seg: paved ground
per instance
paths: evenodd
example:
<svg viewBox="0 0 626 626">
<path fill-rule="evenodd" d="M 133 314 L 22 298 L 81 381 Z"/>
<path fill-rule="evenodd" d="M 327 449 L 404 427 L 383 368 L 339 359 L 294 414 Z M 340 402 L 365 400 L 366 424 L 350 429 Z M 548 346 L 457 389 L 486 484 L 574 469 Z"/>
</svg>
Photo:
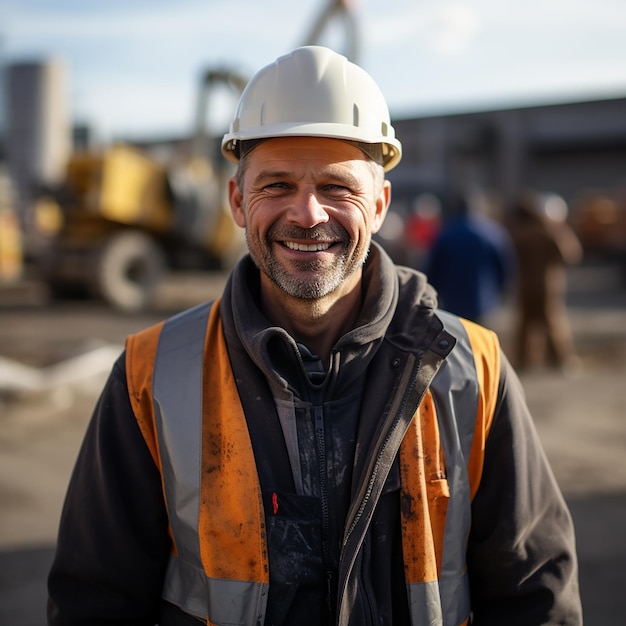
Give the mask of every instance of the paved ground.
<svg viewBox="0 0 626 626">
<path fill-rule="evenodd" d="M 91 409 L 111 362 L 127 334 L 160 319 L 176 309 L 213 295 L 219 288 L 223 278 L 190 276 L 171 281 L 164 287 L 159 308 L 150 315 L 128 316 L 116 314 L 92 303 L 48 304 L 39 286 L 31 284 L 0 291 L 0 623 L 15 626 L 42 626 L 45 622 L 45 579 L 52 557 L 59 514 L 67 482 Z M 577 529 L 583 601 L 587 626 L 623 624 L 626 613 L 626 436 L 626 412 L 623 398 L 626 381 L 626 293 L 610 271 L 583 267 L 572 275 L 570 301 L 571 319 L 583 365 L 582 371 L 567 375 L 539 370 L 522 375 L 522 380 L 545 448 L 569 503 Z M 511 312 L 505 306 L 492 322 L 507 347 L 510 333 Z"/>
</svg>

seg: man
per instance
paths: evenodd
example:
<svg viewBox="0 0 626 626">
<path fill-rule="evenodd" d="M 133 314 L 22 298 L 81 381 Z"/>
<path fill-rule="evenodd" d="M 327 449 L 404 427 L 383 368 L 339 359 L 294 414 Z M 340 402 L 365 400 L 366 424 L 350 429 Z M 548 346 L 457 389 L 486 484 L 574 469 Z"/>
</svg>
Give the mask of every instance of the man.
<svg viewBox="0 0 626 626">
<path fill-rule="evenodd" d="M 387 105 L 371 77 L 343 57 L 321 47 L 303 47 L 259 71 L 244 91 L 222 149 L 240 167 L 228 190 L 234 219 L 245 230 L 250 254 L 234 269 L 222 297 L 129 338 L 97 405 L 68 492 L 49 587 L 49 624 L 161 624 L 270 625 L 581 624 L 572 521 L 540 446 L 519 385 L 491 332 L 436 309 L 436 296 L 421 273 L 395 266 L 371 238 L 381 225 L 391 197 L 384 173 L 400 160 L 401 148 L 390 124 Z"/>
</svg>

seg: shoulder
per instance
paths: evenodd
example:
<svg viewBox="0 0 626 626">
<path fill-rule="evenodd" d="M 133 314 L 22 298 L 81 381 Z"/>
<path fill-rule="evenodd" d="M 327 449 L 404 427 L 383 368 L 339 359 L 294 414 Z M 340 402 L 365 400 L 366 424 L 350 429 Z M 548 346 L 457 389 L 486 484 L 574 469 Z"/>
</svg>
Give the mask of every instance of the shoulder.
<svg viewBox="0 0 626 626">
<path fill-rule="evenodd" d="M 481 325 L 451 313 L 438 309 L 436 312 L 437 317 L 441 320 L 445 328 L 459 341 L 465 343 L 468 349 L 471 350 L 475 360 L 492 363 L 499 371 L 501 349 L 499 338 L 495 332 Z"/>
<path fill-rule="evenodd" d="M 151 378 L 154 362 L 156 355 L 159 339 L 165 322 L 161 322 L 129 336 L 126 340 L 126 346 L 125 361 L 127 381 L 132 402 L 134 396 L 133 391 L 145 387 Z"/>
<path fill-rule="evenodd" d="M 499 339 L 495 332 L 476 323 L 452 314 L 438 310 L 437 315 L 443 323 L 446 330 L 456 338 L 457 343 L 448 360 L 452 365 L 462 369 L 468 377 L 475 379 L 478 385 L 479 401 L 484 418 L 484 426 L 488 429 L 495 413 L 498 401 L 503 362 L 502 351 Z"/>
<path fill-rule="evenodd" d="M 212 301 L 202 303 L 194 307 L 185 310 L 167 319 L 127 337 L 126 342 L 126 368 L 128 377 L 132 377 L 153 368 L 159 343 L 166 334 L 172 338 L 174 342 L 187 340 L 191 331 L 199 327 L 204 332 L 208 318 L 214 304 Z M 218 305 L 214 309 L 219 310 Z"/>
</svg>

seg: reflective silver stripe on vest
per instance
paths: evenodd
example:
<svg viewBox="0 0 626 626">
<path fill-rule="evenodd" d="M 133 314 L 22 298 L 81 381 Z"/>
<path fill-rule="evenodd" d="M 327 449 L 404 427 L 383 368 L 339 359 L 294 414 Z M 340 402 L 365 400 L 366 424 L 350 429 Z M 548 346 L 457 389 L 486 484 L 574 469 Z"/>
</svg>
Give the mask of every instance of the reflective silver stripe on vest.
<svg viewBox="0 0 626 626">
<path fill-rule="evenodd" d="M 265 608 L 267 601 L 268 585 L 247 581 L 237 581 L 222 579 L 208 578 L 203 570 L 199 570 L 179 559 L 173 556 L 169 562 L 162 596 L 167 600 L 178 605 L 186 611 L 217 626 L 256 626 L 264 622 Z M 194 607 L 202 607 L 200 611 L 194 611 Z M 183 604 L 177 600 L 182 599 Z"/>
<path fill-rule="evenodd" d="M 445 454 L 446 471 L 450 492 L 444 537 L 440 581 L 409 585 L 409 598 L 413 626 L 458 626 L 469 618 L 471 609 L 469 583 L 466 568 L 466 549 L 471 523 L 471 507 L 470 488 L 467 466 L 474 433 L 479 390 L 474 358 L 466 331 L 461 322 L 455 316 L 439 311 L 438 315 L 444 324 L 445 329 L 457 338 L 457 343 L 436 375 L 431 385 L 431 390 L 436 408 L 441 439 Z"/>
<path fill-rule="evenodd" d="M 202 457 L 202 385 L 203 357 L 208 319 L 212 303 L 204 303 L 196 307 L 173 317 L 166 322 L 160 334 L 155 361 L 152 391 L 168 514 L 178 554 L 170 558 L 162 594 L 164 599 L 180 607 L 186 612 L 220 626 L 253 626 L 263 622 L 268 585 L 246 581 L 235 581 L 206 577 L 201 558 L 198 529 L 200 510 L 201 469 Z"/>
<path fill-rule="evenodd" d="M 443 624 L 441 600 L 438 580 L 432 582 L 414 583 L 407 585 L 410 614 L 412 626 L 440 626 Z"/>
</svg>

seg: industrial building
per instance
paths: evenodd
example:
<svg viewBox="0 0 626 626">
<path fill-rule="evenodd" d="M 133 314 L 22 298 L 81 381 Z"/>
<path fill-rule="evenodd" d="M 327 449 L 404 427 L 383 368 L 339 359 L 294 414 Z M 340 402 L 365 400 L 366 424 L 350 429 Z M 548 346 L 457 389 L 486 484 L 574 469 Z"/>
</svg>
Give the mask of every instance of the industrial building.
<svg viewBox="0 0 626 626">
<path fill-rule="evenodd" d="M 536 106 L 395 120 L 394 125 L 404 147 L 404 157 L 393 178 L 398 189 L 412 186 L 437 189 L 452 184 L 458 187 L 477 186 L 500 195 L 504 201 L 529 188 L 557 193 L 572 203 L 584 189 L 595 189 L 611 193 L 626 185 L 626 97 L 612 99 Z"/>
</svg>

